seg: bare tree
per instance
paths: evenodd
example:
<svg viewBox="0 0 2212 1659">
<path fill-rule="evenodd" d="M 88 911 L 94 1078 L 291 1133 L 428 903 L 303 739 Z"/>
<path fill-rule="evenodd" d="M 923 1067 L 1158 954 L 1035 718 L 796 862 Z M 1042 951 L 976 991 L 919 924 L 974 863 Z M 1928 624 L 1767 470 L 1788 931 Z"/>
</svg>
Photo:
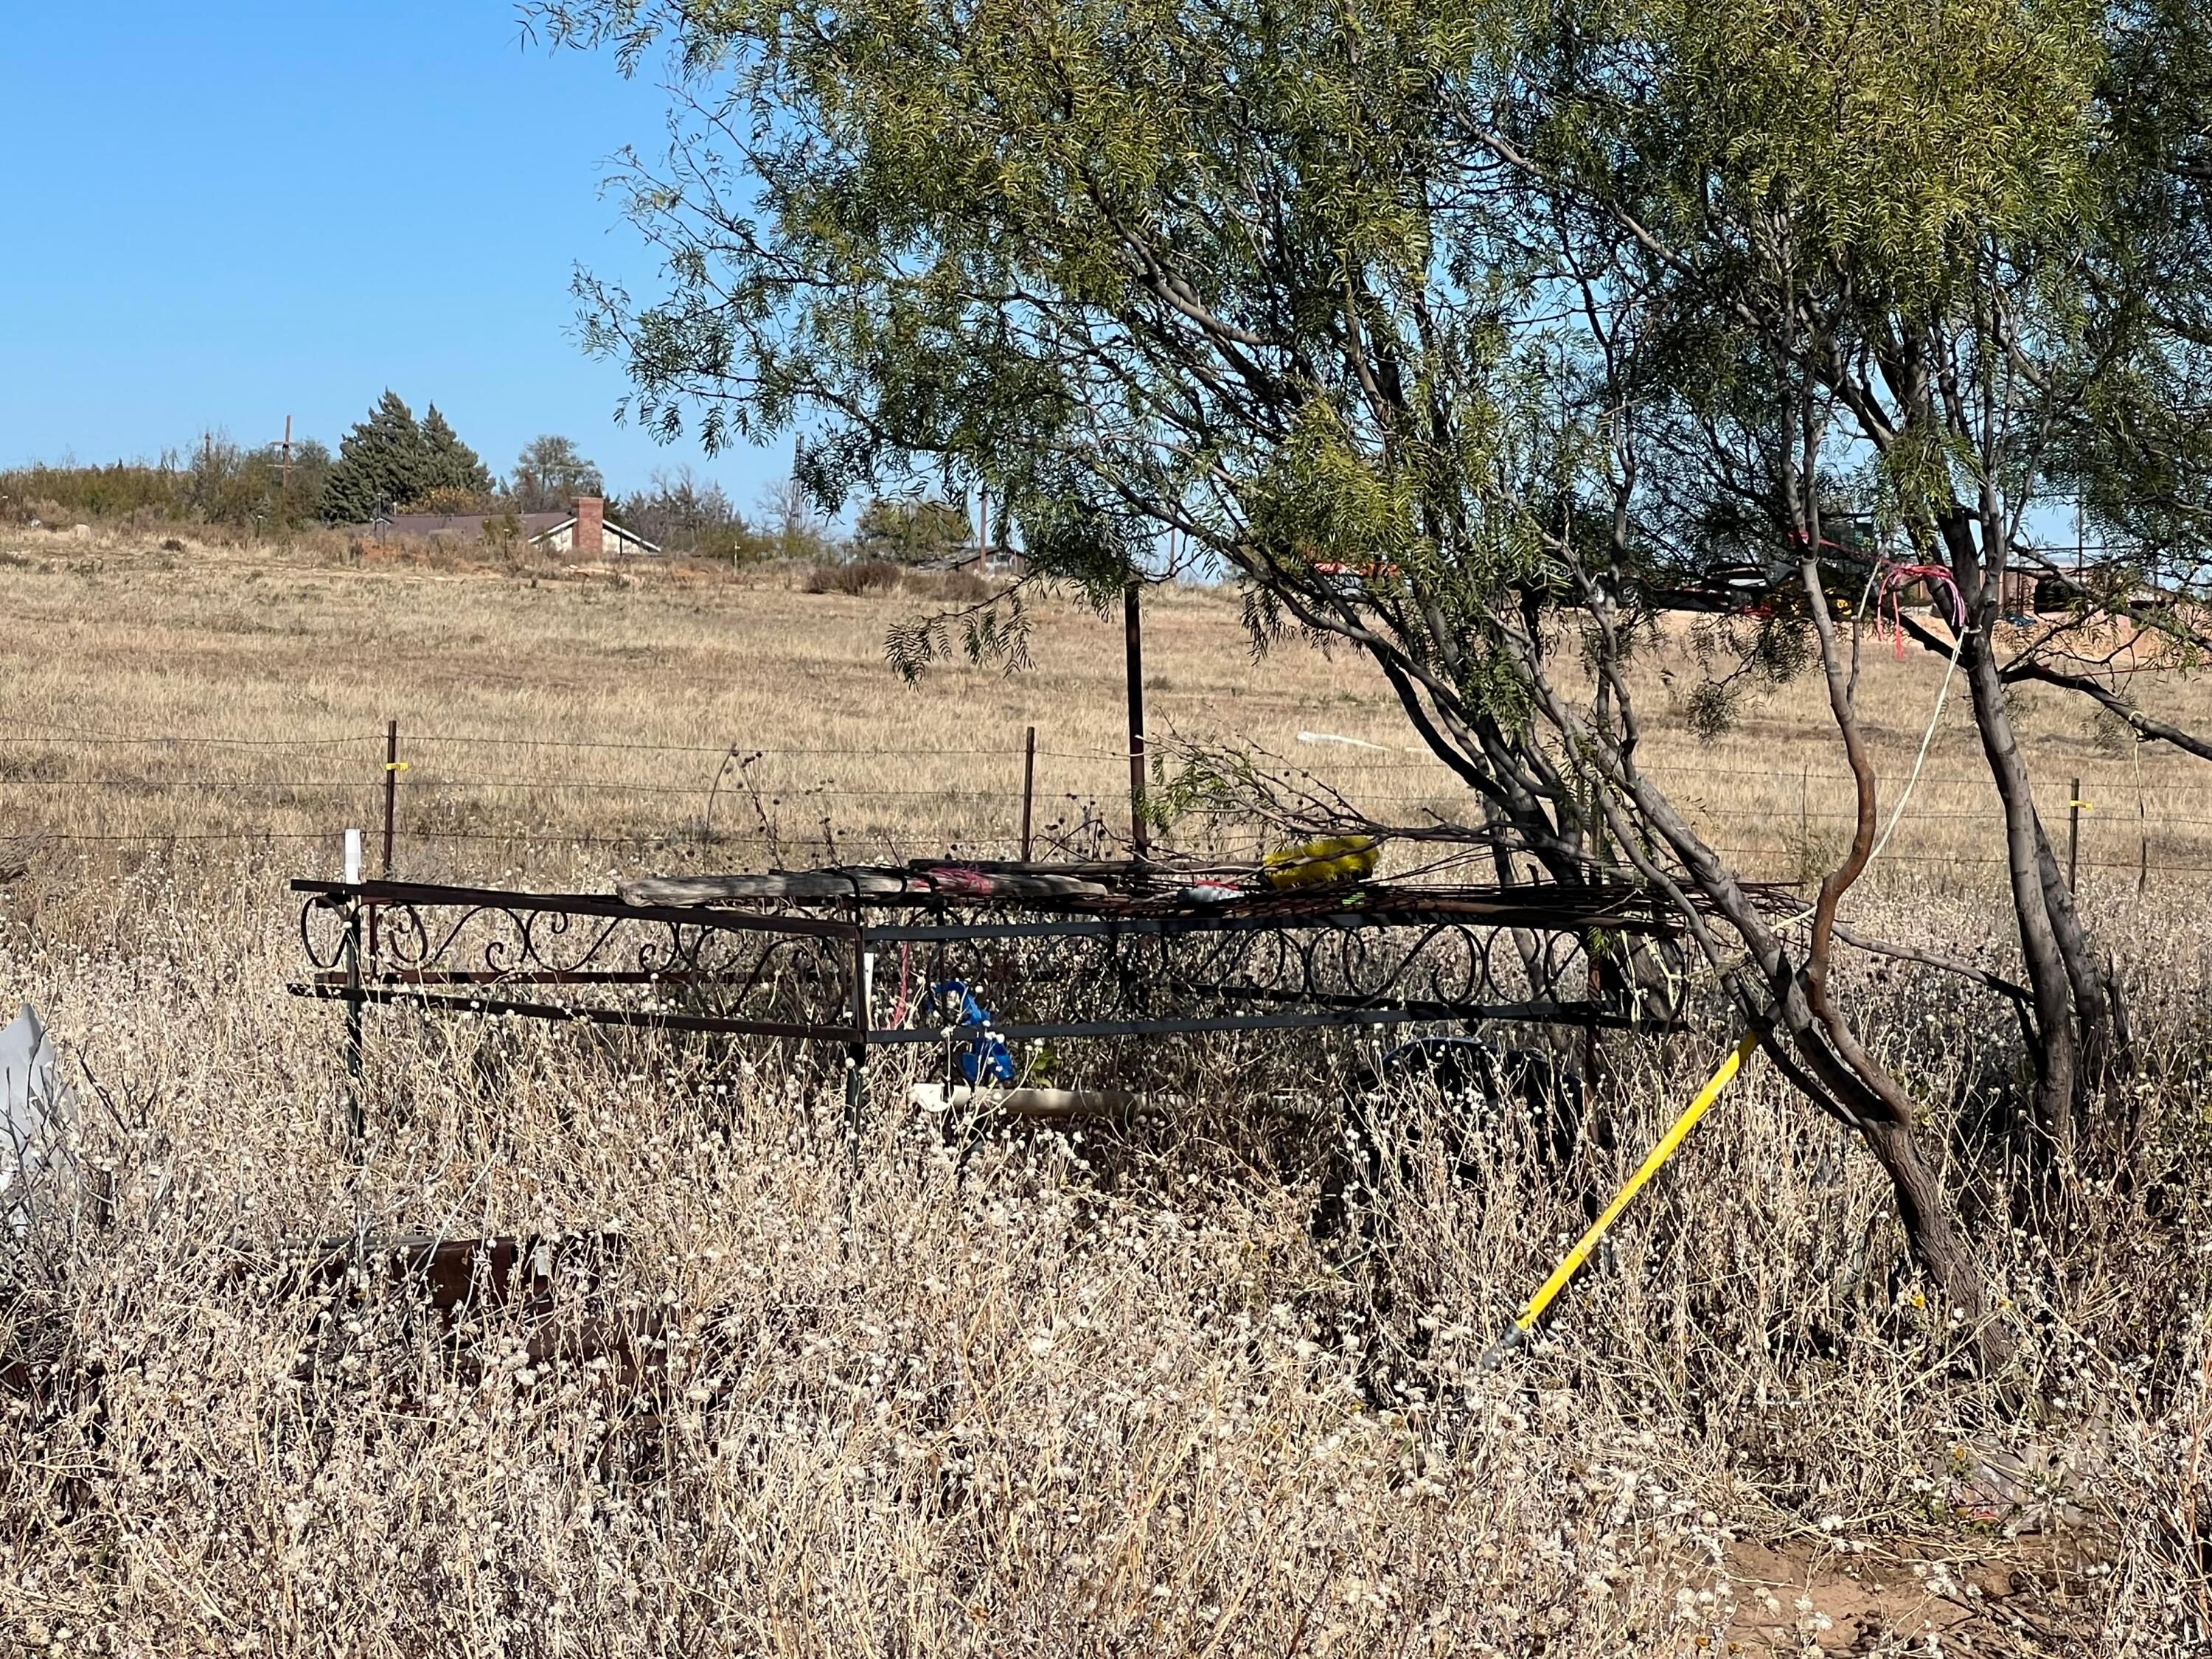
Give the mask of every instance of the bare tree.
<svg viewBox="0 0 2212 1659">
<path fill-rule="evenodd" d="M 772 537 L 775 556 L 795 560 L 823 557 L 830 551 L 820 514 L 817 512 L 805 483 L 793 475 L 764 486 L 757 498 L 757 507 Z"/>
</svg>

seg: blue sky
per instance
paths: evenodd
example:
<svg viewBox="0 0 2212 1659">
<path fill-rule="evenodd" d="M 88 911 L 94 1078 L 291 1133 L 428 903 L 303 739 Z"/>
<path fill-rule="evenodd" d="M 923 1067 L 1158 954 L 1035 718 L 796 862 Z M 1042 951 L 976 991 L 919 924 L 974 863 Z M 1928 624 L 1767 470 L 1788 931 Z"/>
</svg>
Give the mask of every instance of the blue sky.
<svg viewBox="0 0 2212 1659">
<path fill-rule="evenodd" d="M 690 442 L 665 448 L 612 417 L 625 386 L 617 365 L 586 359 L 574 342 L 568 280 L 576 262 L 649 289 L 655 265 L 598 191 L 606 160 L 626 142 L 652 153 L 663 130 L 663 102 L 649 79 L 623 83 L 611 61 L 526 45 L 507 1 L 224 0 L 201 8 L 134 0 L 15 8 L 0 109 L 0 155 L 7 156 L 6 253 L 0 257 L 0 463 L 151 456 L 211 426 L 246 444 L 277 438 L 284 422 L 332 445 L 389 384 L 419 412 L 433 399 L 498 471 L 539 431 L 572 435 L 619 491 L 641 485 L 653 469 L 685 462 L 722 482 L 742 507 L 788 466 L 788 451 L 703 457 Z"/>
</svg>

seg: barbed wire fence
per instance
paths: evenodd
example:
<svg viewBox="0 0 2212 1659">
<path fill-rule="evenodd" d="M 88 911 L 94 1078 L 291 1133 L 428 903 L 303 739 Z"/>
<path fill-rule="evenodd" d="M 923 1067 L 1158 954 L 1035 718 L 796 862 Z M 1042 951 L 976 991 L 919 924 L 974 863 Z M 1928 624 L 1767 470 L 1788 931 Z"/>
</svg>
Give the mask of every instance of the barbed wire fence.
<svg viewBox="0 0 2212 1659">
<path fill-rule="evenodd" d="M 335 848 L 344 827 L 367 830 L 373 854 L 388 821 L 395 874 L 446 874 L 588 850 L 619 860 L 766 865 L 950 857 L 1102 856 L 1121 849 L 1129 820 L 1126 750 L 1030 738 L 1030 745 L 784 746 L 396 730 L 264 738 L 136 732 L 30 722 L 0 732 L 0 843 L 90 848 L 222 842 Z M 2212 875 L 2212 782 L 2178 783 L 2123 763 L 2102 771 L 2062 760 L 2063 778 L 2040 785 L 2038 805 L 2079 883 L 2143 890 L 2154 877 Z M 1701 765 L 1661 777 L 1720 853 L 1761 879 L 1802 879 L 1835 862 L 1852 821 L 1849 774 L 1800 764 L 1764 768 Z M 1987 773 L 1925 771 L 1883 860 L 1887 866 L 2002 868 L 2002 819 Z M 1291 758 L 1301 771 L 1378 821 L 1412 824 L 1473 817 L 1466 789 L 1432 758 L 1352 751 Z M 1186 845 L 1220 837 L 1218 808 L 1178 826 Z"/>
</svg>

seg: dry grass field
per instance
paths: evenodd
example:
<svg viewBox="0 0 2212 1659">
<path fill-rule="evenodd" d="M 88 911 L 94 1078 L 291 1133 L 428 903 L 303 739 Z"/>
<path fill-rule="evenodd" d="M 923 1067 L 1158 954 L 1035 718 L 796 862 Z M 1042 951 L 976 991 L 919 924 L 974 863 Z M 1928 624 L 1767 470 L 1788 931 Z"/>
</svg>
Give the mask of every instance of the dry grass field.
<svg viewBox="0 0 2212 1659">
<path fill-rule="evenodd" d="M 911 1115 L 888 1067 L 848 1162 L 839 1091 L 730 1048 L 385 1016 L 371 1022 L 366 1143 L 349 1146 L 334 1012 L 283 995 L 298 949 L 285 878 L 334 868 L 340 828 L 377 821 L 386 718 L 402 721 L 399 872 L 586 884 L 614 873 L 1005 844 L 1015 831 L 1023 729 L 1039 729 L 1039 828 L 1122 822 L 1119 629 L 1066 608 L 1042 614 L 1030 674 L 948 670 L 908 689 L 882 663 L 883 629 L 910 599 L 804 593 L 792 580 L 675 569 L 617 578 L 349 557 L 341 548 L 159 548 L 33 537 L 0 552 L 0 844 L 25 849 L 0 884 L 0 1014 L 27 996 L 53 1025 L 80 1096 L 68 1200 L 1 1249 L 0 1644 L 56 1654 L 1056 1655 L 2185 1654 L 2212 1638 L 2207 1218 L 2212 921 L 2180 880 L 2212 860 L 2205 794 L 2185 769 L 2142 758 L 2155 879 L 2136 892 L 2136 766 L 2057 705 L 2031 707 L 2028 742 L 2055 811 L 2086 780 L 2085 892 L 2130 990 L 2144 1056 L 2135 1178 L 2055 1244 L 2008 1228 L 1975 1111 L 2011 1074 L 2008 1015 L 1917 969 L 1840 970 L 1871 1042 L 1923 1102 L 2026 1368 L 2027 1410 L 1952 1369 L 1872 1163 L 1756 1066 L 1618 1231 L 1532 1354 L 1486 1377 L 1474 1357 L 1712 1064 L 1710 1034 L 1614 1050 L 1597 1135 L 1548 1178 L 1510 1143 L 1455 1171 L 1413 1103 L 1371 1225 L 1353 1249 L 1309 1226 L 1342 1093 L 1331 1052 L 1275 1045 L 1199 1050 L 1186 1112 L 1116 1131 L 944 1133 Z M 1227 597 L 1159 594 L 1146 617 L 1154 728 L 1262 745 L 1386 815 L 1456 810 L 1357 663 L 1291 647 L 1254 664 Z M 1759 872 L 1789 876 L 1838 821 L 1838 766 L 1802 753 L 1804 687 L 1768 700 L 1711 745 L 1688 731 L 1686 657 L 1650 663 L 1650 761 Z M 576 1237 L 612 1229 L 626 1248 L 538 1310 L 482 1310 L 450 1339 L 381 1279 L 313 1280 L 312 1241 L 406 1235 Z M 2002 951 L 1968 727 L 1947 716 L 1909 822 L 1860 903 L 1889 935 Z M 1942 668 L 1877 653 L 1867 669 L 1887 777 L 1908 771 Z M 639 1333 L 594 1352 L 545 1331 Z M 1301 744 L 1302 730 L 1385 745 Z"/>
<path fill-rule="evenodd" d="M 595 847 L 600 866 L 759 865 L 825 857 L 825 833 L 847 854 L 994 848 L 1018 836 L 1024 728 L 1037 728 L 1037 830 L 1066 836 L 1090 820 L 1127 830 L 1121 627 L 1066 604 L 1042 607 L 1028 673 L 949 666 L 908 687 L 884 662 L 884 630 L 927 596 L 807 594 L 794 575 L 675 568 L 611 575 L 347 557 L 336 545 L 187 550 L 23 533 L 0 550 L 0 605 L 11 623 L 0 643 L 0 836 L 46 834 L 60 848 L 135 848 L 168 836 L 272 840 L 326 862 L 345 823 L 378 821 L 387 720 L 401 723 L 400 866 L 404 873 L 491 873 Z M 1154 594 L 1146 609 L 1147 713 L 1154 733 L 1253 746 L 1317 775 L 1379 817 L 1411 822 L 1468 807 L 1360 662 L 1293 642 L 1255 662 L 1232 595 L 1189 589 Z M 1686 630 L 1645 664 L 1646 764 L 1746 867 L 1771 878 L 1823 866 L 1848 823 L 1850 789 L 1834 745 L 1804 741 L 1820 694 L 1810 680 L 1747 701 L 1735 730 L 1708 742 L 1689 730 L 1688 700 L 1698 679 Z M 2114 897 L 2136 887 L 2142 859 L 2162 878 L 2212 875 L 2212 767 L 2101 739 L 2075 701 L 2028 689 L 2022 732 L 2054 825 L 2081 778 L 2084 889 Z M 1995 884 L 1989 837 L 1996 807 L 1970 724 L 1954 695 L 1877 878 Z M 1870 641 L 1863 702 L 1890 793 L 1908 775 L 1942 678 L 1942 664 Z M 2152 706 L 2212 724 L 2212 687 L 2163 688 Z M 1300 742 L 1302 732 L 1376 745 Z"/>
</svg>

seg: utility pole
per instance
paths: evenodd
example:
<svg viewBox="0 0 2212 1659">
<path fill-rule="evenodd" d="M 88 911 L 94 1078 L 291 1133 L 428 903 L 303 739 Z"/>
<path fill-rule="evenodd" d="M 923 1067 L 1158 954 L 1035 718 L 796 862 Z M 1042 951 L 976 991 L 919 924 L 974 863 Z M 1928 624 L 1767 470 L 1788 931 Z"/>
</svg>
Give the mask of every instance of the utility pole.
<svg viewBox="0 0 2212 1659">
<path fill-rule="evenodd" d="M 292 417 L 289 413 L 285 417 L 284 435 L 280 447 L 282 457 L 280 489 L 284 495 L 289 495 L 289 480 L 293 453 L 292 430 Z"/>
</svg>

